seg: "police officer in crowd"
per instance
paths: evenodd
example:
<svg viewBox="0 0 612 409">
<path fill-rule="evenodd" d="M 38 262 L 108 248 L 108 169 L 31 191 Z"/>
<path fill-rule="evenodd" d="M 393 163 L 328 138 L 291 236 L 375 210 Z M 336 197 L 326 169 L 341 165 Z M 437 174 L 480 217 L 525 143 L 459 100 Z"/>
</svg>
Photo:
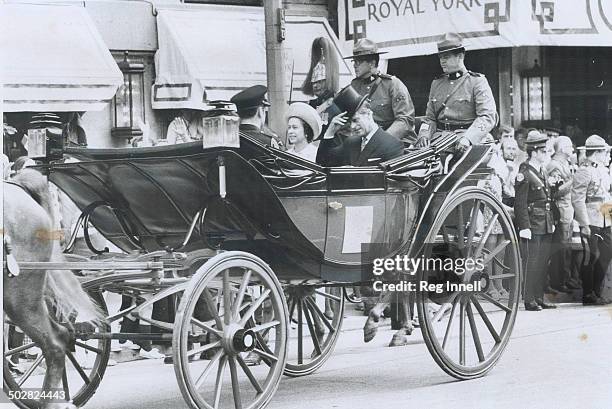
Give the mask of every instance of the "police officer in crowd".
<svg viewBox="0 0 612 409">
<path fill-rule="evenodd" d="M 581 236 L 585 247 L 585 257 L 582 268 L 583 300 L 583 305 L 597 305 L 608 304 L 608 300 L 601 298 L 601 287 L 609 263 L 612 257 L 612 236 L 611 232 L 612 220 L 610 210 L 612 183 L 608 167 L 610 147 L 601 136 L 593 135 L 587 138 L 584 147 L 578 148 L 585 151 L 586 155 L 585 161 L 575 173 L 572 186 L 572 202 L 575 212 L 575 219 L 579 223 Z"/>
<path fill-rule="evenodd" d="M 269 130 L 265 125 L 267 111 L 270 104 L 266 98 L 267 87 L 260 85 L 255 85 L 244 90 L 233 96 L 230 101 L 236 105 L 240 120 L 239 131 L 253 138 L 264 145 L 280 149 L 284 146 L 279 137 Z"/>
<path fill-rule="evenodd" d="M 438 43 L 438 54 L 443 74 L 434 80 L 431 85 L 425 120 L 420 129 L 417 146 L 425 146 L 446 132 L 454 132 L 460 134 L 456 149 L 461 152 L 467 149 L 470 145 L 479 144 L 484 137 L 491 131 L 498 121 L 494 97 L 487 80 L 484 75 L 467 70 L 464 64 L 465 50 L 460 36 L 455 33 L 447 33 L 442 41 Z"/>
<path fill-rule="evenodd" d="M 516 223 L 520 238 L 524 239 L 526 260 L 524 296 L 525 309 L 529 311 L 539 311 L 543 309 L 556 308 L 554 304 L 546 303 L 543 298 L 546 281 L 546 268 L 550 250 L 551 237 L 554 230 L 554 222 L 551 210 L 551 191 L 545 166 L 548 159 L 546 151 L 546 143 L 548 138 L 535 130 L 529 133 L 526 142 L 526 148 L 530 159 L 520 165 L 515 184 L 515 200 L 514 207 Z"/>
<path fill-rule="evenodd" d="M 385 131 L 409 144 L 414 142 L 416 138 L 414 130 L 414 118 L 415 112 L 413 102 L 405 85 L 396 77 L 380 72 L 378 68 L 380 56 L 383 52 L 379 52 L 376 43 L 366 38 L 362 38 L 355 43 L 352 56 L 347 57 L 353 60 L 356 78 L 352 80 L 351 85 L 360 94 L 368 97 L 374 117 L 374 121 Z"/>
</svg>

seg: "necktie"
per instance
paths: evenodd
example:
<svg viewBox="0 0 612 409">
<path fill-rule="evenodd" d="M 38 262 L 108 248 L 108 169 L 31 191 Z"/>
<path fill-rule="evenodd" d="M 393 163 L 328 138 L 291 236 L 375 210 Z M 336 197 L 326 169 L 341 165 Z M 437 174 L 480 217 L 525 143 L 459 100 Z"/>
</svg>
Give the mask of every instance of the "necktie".
<svg viewBox="0 0 612 409">
<path fill-rule="evenodd" d="M 361 143 L 361 150 L 362 152 L 365 147 L 367 143 L 367 137 L 363 137 Z"/>
</svg>

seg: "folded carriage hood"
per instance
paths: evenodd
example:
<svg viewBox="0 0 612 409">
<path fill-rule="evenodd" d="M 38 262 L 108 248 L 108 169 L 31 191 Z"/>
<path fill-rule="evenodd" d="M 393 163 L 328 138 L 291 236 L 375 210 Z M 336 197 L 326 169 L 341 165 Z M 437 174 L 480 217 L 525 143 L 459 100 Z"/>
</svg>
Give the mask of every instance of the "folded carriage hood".
<svg viewBox="0 0 612 409">
<path fill-rule="evenodd" d="M 72 149 L 70 154 L 85 160 L 80 162 L 48 165 L 49 179 L 70 197 L 82 211 L 95 202 L 104 202 L 91 213 L 90 222 L 109 240 L 124 251 L 137 250 L 136 240 L 147 251 L 180 247 L 198 211 L 207 209 L 205 232 L 239 230 L 251 234 L 257 232 L 259 236 L 317 260 L 323 257 L 320 250 L 307 239 L 293 223 L 272 187 L 244 157 L 243 152 L 221 148 L 203 149 L 200 143 L 155 148 L 119 149 Z M 219 157 L 225 162 L 227 194 L 225 200 L 219 197 Z M 191 242 L 196 244 L 203 236 L 197 224 Z"/>
</svg>

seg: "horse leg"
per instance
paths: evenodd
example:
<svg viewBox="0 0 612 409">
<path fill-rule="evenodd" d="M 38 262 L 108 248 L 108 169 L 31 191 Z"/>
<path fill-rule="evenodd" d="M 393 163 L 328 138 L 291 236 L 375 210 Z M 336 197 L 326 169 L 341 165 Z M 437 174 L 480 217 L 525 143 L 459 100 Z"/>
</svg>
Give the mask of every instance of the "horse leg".
<svg viewBox="0 0 612 409">
<path fill-rule="evenodd" d="M 7 306 L 7 314 L 39 347 L 44 355 L 47 367 L 42 387 L 44 391 L 52 391 L 63 390 L 62 379 L 65 368 L 65 359 L 69 338 L 69 330 L 52 320 L 46 304 L 42 297 L 26 298 L 21 299 L 18 309 Z M 43 402 L 42 407 L 48 409 L 60 409 L 77 408 L 68 402 Z"/>
</svg>

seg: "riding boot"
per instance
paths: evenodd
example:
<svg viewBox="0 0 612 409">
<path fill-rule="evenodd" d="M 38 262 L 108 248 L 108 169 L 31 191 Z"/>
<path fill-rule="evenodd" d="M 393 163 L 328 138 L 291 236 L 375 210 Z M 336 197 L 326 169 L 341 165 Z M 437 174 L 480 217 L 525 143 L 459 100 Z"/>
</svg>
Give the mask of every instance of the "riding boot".
<svg viewBox="0 0 612 409">
<path fill-rule="evenodd" d="M 137 340 L 135 343 L 140 346 L 143 350 L 147 351 L 147 352 L 152 350 L 152 341 L 150 340 Z M 137 324 L 137 328 L 138 328 L 137 332 L 141 334 L 150 334 L 151 332 L 151 325 L 147 325 Z"/>
<path fill-rule="evenodd" d="M 23 345 L 24 337 L 24 333 L 17 330 L 14 326 L 10 326 L 8 336 L 8 345 L 9 349 L 17 348 Z M 10 359 L 12 362 L 18 364 L 19 362 L 19 353 L 12 355 Z"/>
</svg>

